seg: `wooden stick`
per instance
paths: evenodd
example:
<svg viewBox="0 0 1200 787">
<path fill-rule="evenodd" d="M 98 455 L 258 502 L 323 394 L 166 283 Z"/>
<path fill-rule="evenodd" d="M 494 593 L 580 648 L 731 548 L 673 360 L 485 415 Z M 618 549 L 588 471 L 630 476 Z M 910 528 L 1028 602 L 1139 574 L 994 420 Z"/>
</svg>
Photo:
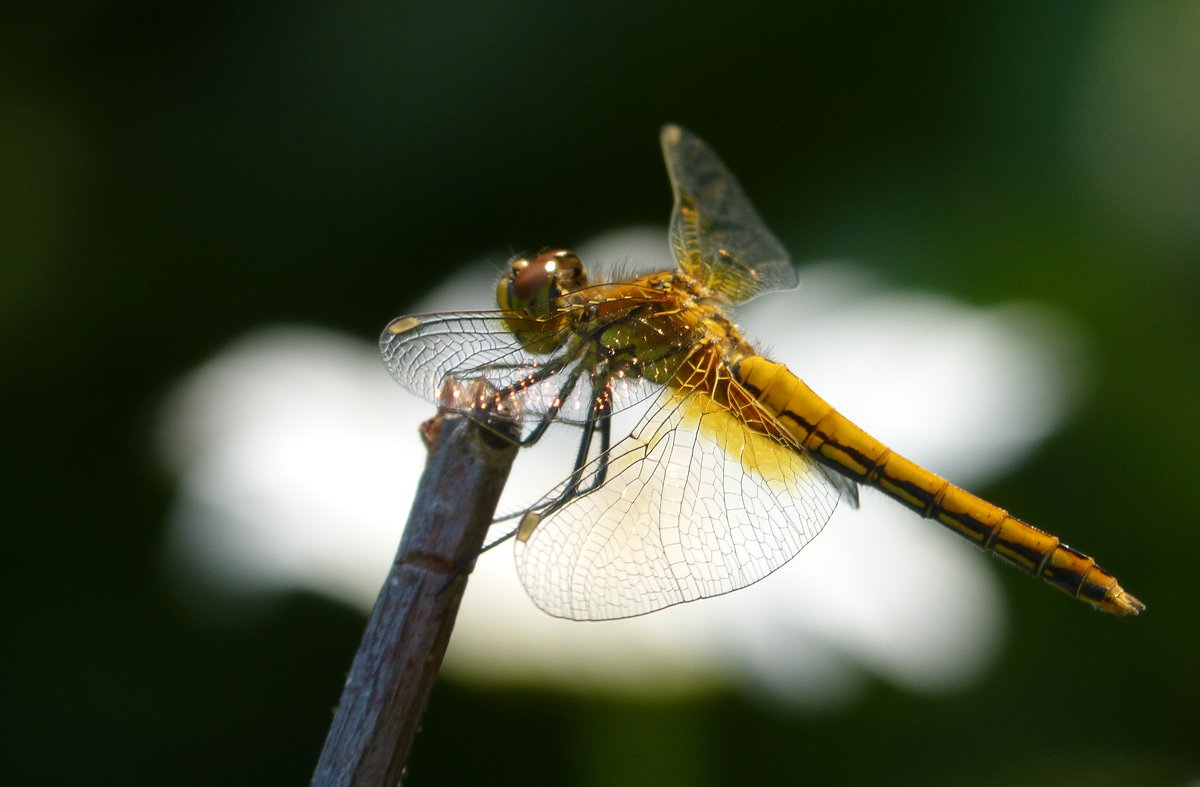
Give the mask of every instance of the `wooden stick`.
<svg viewBox="0 0 1200 787">
<path fill-rule="evenodd" d="M 468 576 L 480 551 L 517 447 L 464 416 L 437 416 L 424 429 L 431 450 L 395 560 L 374 607 L 354 660 L 313 778 L 314 787 L 398 784 L 444 655 Z"/>
</svg>

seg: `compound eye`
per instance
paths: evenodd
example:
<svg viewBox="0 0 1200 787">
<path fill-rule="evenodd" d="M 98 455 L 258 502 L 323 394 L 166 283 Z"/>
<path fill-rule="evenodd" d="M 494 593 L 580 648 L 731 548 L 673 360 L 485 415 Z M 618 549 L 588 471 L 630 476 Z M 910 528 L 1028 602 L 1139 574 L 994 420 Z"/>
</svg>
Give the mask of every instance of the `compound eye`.
<svg viewBox="0 0 1200 787">
<path fill-rule="evenodd" d="M 510 274 L 499 281 L 497 287 L 497 301 L 501 309 L 521 310 L 534 317 L 550 315 L 557 306 L 559 300 L 564 294 L 586 286 L 587 281 L 582 262 L 575 254 L 564 250 L 555 250 L 542 253 L 531 259 L 522 257 L 512 261 Z"/>
<path fill-rule="evenodd" d="M 510 273 L 497 283 L 497 302 L 501 309 L 525 311 L 532 316 L 548 313 L 551 300 L 557 295 L 554 291 L 556 262 L 544 259 L 540 256 L 532 260 L 524 257 L 513 260 L 510 266 Z"/>
<path fill-rule="evenodd" d="M 510 291 L 513 304 L 520 308 L 536 308 L 544 305 L 557 295 L 554 291 L 556 282 L 556 260 L 546 259 L 544 254 L 530 260 L 524 258 L 514 261 L 512 268 Z"/>
</svg>

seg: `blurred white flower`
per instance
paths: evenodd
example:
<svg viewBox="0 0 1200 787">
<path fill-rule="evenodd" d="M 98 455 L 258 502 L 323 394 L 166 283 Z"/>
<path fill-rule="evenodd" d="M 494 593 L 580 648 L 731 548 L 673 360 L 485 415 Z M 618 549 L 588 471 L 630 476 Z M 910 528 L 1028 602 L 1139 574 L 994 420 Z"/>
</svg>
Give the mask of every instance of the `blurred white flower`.
<svg viewBox="0 0 1200 787">
<path fill-rule="evenodd" d="M 736 683 L 805 705 L 837 705 L 854 696 L 867 674 L 917 691 L 947 691 L 978 679 L 999 649 L 1005 613 L 986 557 L 957 537 L 868 490 L 858 512 L 841 506 L 823 532 L 798 557 L 762 582 L 738 592 L 622 621 L 579 623 L 551 618 L 535 608 L 519 586 L 507 544 L 483 556 L 472 576 L 445 664 L 446 670 L 471 679 L 555 685 L 581 691 L 680 692 Z M 199 604 L 215 604 L 213 590 L 241 599 L 301 587 L 369 609 L 395 552 L 425 455 L 416 426 L 434 412 L 390 381 L 373 343 L 305 327 L 275 327 L 244 337 L 182 381 L 165 406 L 162 450 L 181 481 L 168 541 L 171 573 Z M 1002 473 L 1061 422 L 1077 391 L 1082 353 L 1069 324 L 1044 308 L 1021 304 L 979 310 L 931 294 L 884 292 L 867 274 L 848 266 L 829 264 L 803 269 L 801 290 L 763 297 L 737 312 L 743 327 L 766 354 L 787 364 L 841 411 L 908 457 L 968 487 Z M 565 440 L 523 451 L 500 509 L 513 511 L 553 486 L 575 446 Z M 583 260 L 640 260 L 638 268 L 668 267 L 662 230 L 631 230 L 604 236 L 580 249 Z M 413 311 L 489 308 L 496 272 L 483 265 L 455 277 Z M 1028 581 L 1011 571 L 1007 581 Z"/>
</svg>

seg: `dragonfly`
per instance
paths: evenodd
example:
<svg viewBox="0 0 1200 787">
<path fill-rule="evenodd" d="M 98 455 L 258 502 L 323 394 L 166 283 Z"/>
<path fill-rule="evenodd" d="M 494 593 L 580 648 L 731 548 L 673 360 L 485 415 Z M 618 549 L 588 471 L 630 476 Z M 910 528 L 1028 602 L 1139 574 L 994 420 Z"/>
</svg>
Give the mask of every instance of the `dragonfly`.
<svg viewBox="0 0 1200 787">
<path fill-rule="evenodd" d="M 800 281 L 786 251 L 766 226 L 726 166 L 700 138 L 675 124 L 661 130 L 661 146 L 674 195 L 668 238 L 676 268 L 594 284 L 577 254 L 559 248 L 513 259 L 496 287 L 496 310 L 405 315 L 390 322 L 380 337 L 381 353 L 392 376 L 412 393 L 486 424 L 499 417 L 521 425 L 520 444 L 533 445 L 557 422 L 579 429 L 579 447 L 569 475 L 516 517 L 514 561 L 520 578 L 533 603 L 553 616 L 579 620 L 619 619 L 733 591 L 757 582 L 789 561 L 822 530 L 840 501 L 857 509 L 860 485 L 874 489 L 1008 562 L 1104 612 L 1138 615 L 1145 607 L 1091 558 L 891 450 L 838 412 L 784 365 L 765 358 L 743 336 L 727 310 L 764 293 L 795 288 Z M 629 434 L 613 441 L 613 414 L 652 401 Z"/>
</svg>

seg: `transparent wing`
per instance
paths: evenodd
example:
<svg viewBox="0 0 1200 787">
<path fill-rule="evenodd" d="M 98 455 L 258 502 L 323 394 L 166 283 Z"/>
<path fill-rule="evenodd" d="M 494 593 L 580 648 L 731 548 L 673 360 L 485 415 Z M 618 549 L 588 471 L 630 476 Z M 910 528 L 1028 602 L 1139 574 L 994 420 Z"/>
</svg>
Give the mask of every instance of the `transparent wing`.
<svg viewBox="0 0 1200 787">
<path fill-rule="evenodd" d="M 380 336 L 380 350 L 390 374 L 410 392 L 444 407 L 469 415 L 481 409 L 504 414 L 526 424 L 541 420 L 552 406 L 559 407 L 555 419 L 576 425 L 586 421 L 597 397 L 608 399 L 610 412 L 631 406 L 653 394 L 658 387 L 634 376 L 594 377 L 586 364 L 586 354 L 569 348 L 583 346 L 578 342 L 572 343 L 564 330 L 559 352 L 543 355 L 530 353 L 506 328 L 503 311 L 433 313 L 395 318 Z M 478 398 L 480 380 L 491 396 L 482 401 Z"/>
<path fill-rule="evenodd" d="M 726 593 L 757 582 L 789 560 L 821 530 L 836 506 L 839 490 L 816 462 L 792 446 L 749 429 L 738 418 L 699 389 L 667 389 L 632 434 L 610 449 L 607 483 L 544 518 L 516 549 L 517 569 L 527 591 L 537 605 L 551 615 L 578 620 L 597 620 L 635 616 L 679 603 Z M 582 488 L 588 488 L 600 466 L 597 459 L 586 468 Z M 562 485 L 544 499 L 553 500 Z"/>
<path fill-rule="evenodd" d="M 797 287 L 798 277 L 784 248 L 765 225 L 727 168 L 703 141 L 679 126 L 667 125 L 661 131 L 661 145 L 675 197 L 675 202 L 670 225 L 670 240 L 674 257 L 680 267 L 732 303 L 744 302 L 764 292 Z"/>
</svg>

